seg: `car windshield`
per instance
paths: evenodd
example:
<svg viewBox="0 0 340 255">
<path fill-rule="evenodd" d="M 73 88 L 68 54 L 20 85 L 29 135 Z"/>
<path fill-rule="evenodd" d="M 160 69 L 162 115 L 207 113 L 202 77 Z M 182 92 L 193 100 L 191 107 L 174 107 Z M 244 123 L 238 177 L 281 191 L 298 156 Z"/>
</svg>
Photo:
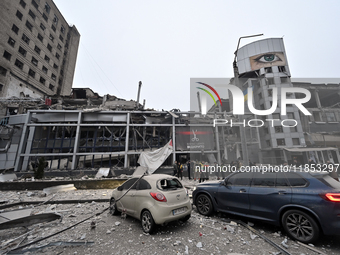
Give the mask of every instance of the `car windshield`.
<svg viewBox="0 0 340 255">
<path fill-rule="evenodd" d="M 178 189 L 183 188 L 182 184 L 176 179 L 162 179 L 158 181 L 157 185 L 158 189 L 165 190 L 174 190 Z"/>
</svg>

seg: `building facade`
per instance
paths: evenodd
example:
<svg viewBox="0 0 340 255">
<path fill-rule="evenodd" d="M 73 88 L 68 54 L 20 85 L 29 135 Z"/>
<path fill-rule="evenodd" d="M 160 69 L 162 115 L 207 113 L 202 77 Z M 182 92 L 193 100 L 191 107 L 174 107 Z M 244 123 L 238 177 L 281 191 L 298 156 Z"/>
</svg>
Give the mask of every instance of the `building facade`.
<svg viewBox="0 0 340 255">
<path fill-rule="evenodd" d="M 0 6 L 0 97 L 4 98 L 13 97 L 22 97 L 39 98 L 54 95 L 70 95 L 72 86 L 76 62 L 80 36 L 75 26 L 70 26 L 65 19 L 52 0 L 2 0 Z"/>
<path fill-rule="evenodd" d="M 250 113 L 243 118 L 257 118 L 265 124 L 258 129 L 260 142 L 257 147 L 247 145 L 248 152 L 257 151 L 254 155 L 258 155 L 258 159 L 250 157 L 250 159 L 270 164 L 281 164 L 285 161 L 291 163 L 295 160 L 300 164 L 307 164 L 309 159 L 324 163 L 329 160 L 338 163 L 339 153 L 337 147 L 330 147 L 330 143 L 320 143 L 316 144 L 309 133 L 313 132 L 314 139 L 318 139 L 321 133 L 330 131 L 336 132 L 338 125 L 337 112 L 334 108 L 338 108 L 339 96 L 339 85 L 337 84 L 325 88 L 321 86 L 312 86 L 314 84 L 292 83 L 287 57 L 282 38 L 272 38 L 253 42 L 244 46 L 237 51 L 236 76 L 233 82 L 244 92 L 245 98 L 245 109 Z M 283 115 L 281 98 L 293 99 L 297 99 L 306 97 L 301 93 L 296 93 L 294 89 L 297 87 L 303 88 L 311 92 L 312 96 L 310 100 L 303 105 L 312 113 L 312 117 L 301 112 L 295 104 L 286 104 L 286 113 Z M 246 104 L 250 96 L 253 100 L 253 105 L 255 109 L 264 111 L 273 108 L 276 110 L 269 115 L 252 115 Z M 283 95 L 281 93 L 281 88 L 288 88 L 288 92 Z M 247 94 L 247 89 L 251 87 L 253 91 L 252 95 Z M 321 101 L 330 108 L 334 109 L 323 109 Z M 232 108 L 232 97 L 229 104 Z M 319 125 L 326 119 L 322 126 Z M 338 144 L 331 143 L 332 145 L 338 146 Z M 319 152 L 320 157 L 315 155 Z M 307 145 L 306 138 L 309 141 Z M 245 133 L 247 136 L 247 129 Z"/>
</svg>

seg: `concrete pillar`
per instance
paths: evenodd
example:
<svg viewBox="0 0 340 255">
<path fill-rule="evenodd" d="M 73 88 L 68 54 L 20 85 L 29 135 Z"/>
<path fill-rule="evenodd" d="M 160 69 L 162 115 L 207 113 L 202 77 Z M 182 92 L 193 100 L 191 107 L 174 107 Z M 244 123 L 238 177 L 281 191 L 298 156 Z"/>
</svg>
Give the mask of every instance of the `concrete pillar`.
<svg viewBox="0 0 340 255">
<path fill-rule="evenodd" d="M 130 112 L 128 112 L 127 115 L 127 122 L 126 129 L 125 146 L 124 163 L 124 168 L 127 168 L 128 166 L 128 156 L 127 152 L 128 154 L 129 144 L 129 134 L 130 118 Z"/>
<path fill-rule="evenodd" d="M 27 141 L 28 133 L 28 131 L 27 126 L 31 119 L 31 113 L 29 110 L 26 116 L 25 122 L 22 128 L 22 132 L 20 141 L 18 149 L 18 156 L 15 163 L 15 171 L 19 171 L 22 170 L 23 156 L 20 155 L 22 154 Z"/>
<path fill-rule="evenodd" d="M 79 149 L 80 131 L 80 125 L 82 121 L 81 122 L 82 117 L 82 113 L 81 110 L 78 114 L 78 117 L 76 131 L 75 139 L 73 151 L 72 160 L 71 170 L 74 170 L 77 166 L 78 159 L 76 154 L 78 153 Z"/>
<path fill-rule="evenodd" d="M 320 91 L 318 90 L 314 90 L 314 94 L 317 106 L 317 108 L 320 108 L 318 109 L 322 108 L 318 92 Z"/>
</svg>

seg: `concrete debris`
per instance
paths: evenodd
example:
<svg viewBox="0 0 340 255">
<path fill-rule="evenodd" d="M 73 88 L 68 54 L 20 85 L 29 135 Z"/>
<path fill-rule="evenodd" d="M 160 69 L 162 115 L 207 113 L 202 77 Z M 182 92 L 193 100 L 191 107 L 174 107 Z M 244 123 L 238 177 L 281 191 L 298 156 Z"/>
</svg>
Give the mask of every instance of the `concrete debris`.
<svg viewBox="0 0 340 255">
<path fill-rule="evenodd" d="M 111 231 L 109 230 L 107 230 L 106 234 L 111 234 Z"/>
<path fill-rule="evenodd" d="M 280 237 L 281 236 L 280 233 L 275 232 L 274 234 L 273 232 L 273 236 L 276 237 Z"/>
<path fill-rule="evenodd" d="M 115 221 L 115 225 L 118 226 L 121 224 L 121 223 L 117 221 L 116 223 Z"/>
<path fill-rule="evenodd" d="M 13 220 L 25 217 L 30 216 L 32 212 L 32 209 L 30 208 L 28 209 L 24 209 L 14 210 L 6 212 L 0 213 L 0 223 L 6 222 L 10 220 Z"/>
<path fill-rule="evenodd" d="M 189 254 L 189 250 L 187 245 L 185 246 L 185 250 L 184 254 Z"/>
<path fill-rule="evenodd" d="M 43 192 L 47 194 L 45 195 L 48 195 L 52 193 L 61 192 L 72 191 L 77 190 L 74 186 L 74 184 L 68 184 L 64 185 L 60 185 L 47 188 L 43 189 Z"/>
<path fill-rule="evenodd" d="M 232 227 L 228 225 L 226 226 L 227 230 L 228 231 L 232 233 L 234 233 L 235 229 Z"/>
<path fill-rule="evenodd" d="M 7 254 L 35 254 L 31 252 L 39 251 L 38 250 L 53 246 L 73 246 L 88 245 L 92 245 L 95 243 L 93 242 L 66 242 L 61 241 L 57 242 L 52 242 L 46 245 L 41 246 L 28 249 L 22 250 L 16 250 L 12 252 L 8 252 Z"/>
<path fill-rule="evenodd" d="M 253 240 L 257 237 L 259 236 L 251 233 L 250 234 L 250 238 Z"/>
<path fill-rule="evenodd" d="M 61 219 L 61 215 L 53 213 L 42 213 L 40 214 L 39 214 L 28 216 L 6 221 L 0 224 L 0 230 L 2 229 L 6 229 L 18 227 L 26 227 L 35 224 L 40 223 L 53 221 L 59 219 Z"/>
<path fill-rule="evenodd" d="M 230 221 L 229 225 L 235 226 L 239 225 L 235 222 L 233 221 Z"/>
<path fill-rule="evenodd" d="M 248 222 L 247 225 L 253 227 L 254 225 L 254 223 L 250 222 Z"/>
<path fill-rule="evenodd" d="M 202 242 L 198 242 L 196 245 L 197 248 L 202 248 L 203 247 Z"/>
<path fill-rule="evenodd" d="M 286 237 L 281 243 L 281 245 L 287 249 L 289 248 L 289 244 L 288 246 L 287 244 L 288 241 Z"/>
<path fill-rule="evenodd" d="M 95 177 L 96 178 L 108 177 L 110 170 L 110 168 L 100 168 L 97 173 Z"/>
<path fill-rule="evenodd" d="M 86 233 L 84 234 L 79 238 L 82 240 L 84 240 L 86 237 Z"/>
<path fill-rule="evenodd" d="M 13 181 L 18 179 L 16 175 L 17 174 L 11 173 L 9 174 L 0 174 L 0 182 Z"/>
</svg>

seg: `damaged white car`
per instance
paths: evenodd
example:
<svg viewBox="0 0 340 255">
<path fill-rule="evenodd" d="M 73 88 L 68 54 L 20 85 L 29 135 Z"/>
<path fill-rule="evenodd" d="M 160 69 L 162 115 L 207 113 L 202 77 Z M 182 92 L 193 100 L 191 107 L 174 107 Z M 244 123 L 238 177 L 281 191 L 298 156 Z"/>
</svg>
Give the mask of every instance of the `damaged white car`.
<svg viewBox="0 0 340 255">
<path fill-rule="evenodd" d="M 140 220 L 144 232 L 151 233 L 154 231 L 157 224 L 161 224 L 177 220 L 186 221 L 190 218 L 192 207 L 187 190 L 183 186 L 177 178 L 169 175 L 161 174 L 145 175 L 141 178 L 137 176 L 130 179 L 117 188 L 113 190 L 110 202 L 110 211 L 112 215 L 116 215 L 120 212 L 124 213 Z"/>
</svg>

